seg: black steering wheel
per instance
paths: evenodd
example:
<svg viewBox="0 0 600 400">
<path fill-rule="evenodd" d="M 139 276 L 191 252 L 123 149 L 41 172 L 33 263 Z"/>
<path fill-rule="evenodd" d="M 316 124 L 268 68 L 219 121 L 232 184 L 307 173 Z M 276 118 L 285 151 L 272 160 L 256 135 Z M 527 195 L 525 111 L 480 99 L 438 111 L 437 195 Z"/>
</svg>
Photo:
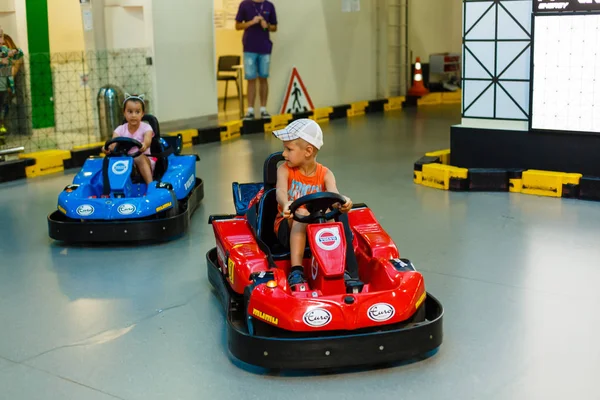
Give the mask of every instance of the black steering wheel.
<svg viewBox="0 0 600 400">
<path fill-rule="evenodd" d="M 325 222 L 342 214 L 339 208 L 334 208 L 334 204 L 338 204 L 342 205 L 346 203 L 346 199 L 339 194 L 331 192 L 319 192 L 303 196 L 295 201 L 290 206 L 290 211 L 295 221 L 303 223 L 312 223 Z M 297 208 L 304 206 L 310 214 L 306 216 L 300 216 L 296 215 Z M 328 209 L 332 209 L 332 211 L 327 212 Z"/>
<path fill-rule="evenodd" d="M 143 144 L 136 140 L 131 138 L 123 137 L 117 137 L 108 140 L 104 145 L 104 149 L 108 150 L 109 146 L 116 143 L 115 148 L 106 156 L 111 157 L 127 156 L 135 158 L 142 154 L 141 147 L 142 149 Z M 131 154 L 127 153 L 134 147 L 138 147 L 138 151 Z"/>
</svg>

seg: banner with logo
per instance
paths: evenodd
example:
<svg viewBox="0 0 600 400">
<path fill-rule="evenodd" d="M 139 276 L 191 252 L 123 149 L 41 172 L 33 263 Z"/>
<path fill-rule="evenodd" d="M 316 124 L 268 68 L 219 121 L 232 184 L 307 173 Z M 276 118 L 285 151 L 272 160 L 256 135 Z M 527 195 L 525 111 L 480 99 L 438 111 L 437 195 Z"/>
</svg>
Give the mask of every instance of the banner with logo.
<svg viewBox="0 0 600 400">
<path fill-rule="evenodd" d="M 600 0 L 533 0 L 533 9 L 534 13 L 576 12 L 581 11 L 600 11 Z"/>
</svg>

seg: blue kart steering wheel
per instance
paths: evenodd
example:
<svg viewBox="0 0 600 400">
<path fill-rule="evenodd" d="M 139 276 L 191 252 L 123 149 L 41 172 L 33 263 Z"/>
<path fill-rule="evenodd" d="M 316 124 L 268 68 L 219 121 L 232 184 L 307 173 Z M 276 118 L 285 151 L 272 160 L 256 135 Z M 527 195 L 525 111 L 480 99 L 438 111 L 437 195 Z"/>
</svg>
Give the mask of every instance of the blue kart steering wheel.
<svg viewBox="0 0 600 400">
<path fill-rule="evenodd" d="M 130 157 L 135 158 L 143 154 L 141 150 L 143 144 L 136 140 L 131 138 L 123 137 L 117 137 L 108 140 L 103 147 L 106 151 L 111 144 L 116 144 L 115 148 L 106 157 L 117 157 L 126 156 Z M 138 151 L 131 154 L 127 153 L 134 147 L 138 147 Z"/>
</svg>

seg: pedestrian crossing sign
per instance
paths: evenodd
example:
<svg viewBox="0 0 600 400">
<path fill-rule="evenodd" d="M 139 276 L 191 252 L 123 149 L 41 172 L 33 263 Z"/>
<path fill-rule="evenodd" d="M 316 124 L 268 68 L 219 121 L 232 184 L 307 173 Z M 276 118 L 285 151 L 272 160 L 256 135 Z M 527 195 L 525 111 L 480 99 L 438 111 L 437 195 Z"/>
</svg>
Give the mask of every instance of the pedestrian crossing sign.
<svg viewBox="0 0 600 400">
<path fill-rule="evenodd" d="M 294 114 L 312 111 L 314 108 L 311 98 L 298 72 L 297 68 L 293 67 L 289 82 L 287 86 L 283 103 L 280 114 Z"/>
</svg>

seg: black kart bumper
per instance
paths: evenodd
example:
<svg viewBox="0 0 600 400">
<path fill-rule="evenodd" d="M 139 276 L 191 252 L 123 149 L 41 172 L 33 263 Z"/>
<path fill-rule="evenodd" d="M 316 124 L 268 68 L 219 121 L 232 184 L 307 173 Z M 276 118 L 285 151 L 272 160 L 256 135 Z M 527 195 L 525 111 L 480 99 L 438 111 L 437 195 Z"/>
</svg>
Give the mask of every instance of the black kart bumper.
<svg viewBox="0 0 600 400">
<path fill-rule="evenodd" d="M 225 310 L 227 318 L 227 340 L 230 352 L 236 358 L 246 363 L 269 369 L 310 370 L 368 366 L 414 360 L 426 357 L 441 345 L 443 337 L 442 326 L 443 308 L 439 301 L 428 293 L 424 304 L 426 321 L 414 324 L 407 324 L 383 331 L 375 329 L 358 333 L 352 332 L 330 336 L 315 336 L 302 338 L 251 336 L 246 329 L 243 315 L 243 302 L 238 295 L 232 292 L 217 264 L 216 248 L 207 253 L 207 264 L 209 280 L 218 293 Z"/>
<path fill-rule="evenodd" d="M 83 222 L 67 218 L 61 211 L 55 211 L 48 216 L 48 225 L 49 235 L 52 239 L 68 243 L 109 243 L 166 241 L 183 235 L 188 229 L 191 217 L 204 196 L 203 180 L 196 178 L 196 185 L 185 200 L 180 202 L 179 214 L 169 218 L 141 220 L 99 221 L 89 221 Z"/>
</svg>

